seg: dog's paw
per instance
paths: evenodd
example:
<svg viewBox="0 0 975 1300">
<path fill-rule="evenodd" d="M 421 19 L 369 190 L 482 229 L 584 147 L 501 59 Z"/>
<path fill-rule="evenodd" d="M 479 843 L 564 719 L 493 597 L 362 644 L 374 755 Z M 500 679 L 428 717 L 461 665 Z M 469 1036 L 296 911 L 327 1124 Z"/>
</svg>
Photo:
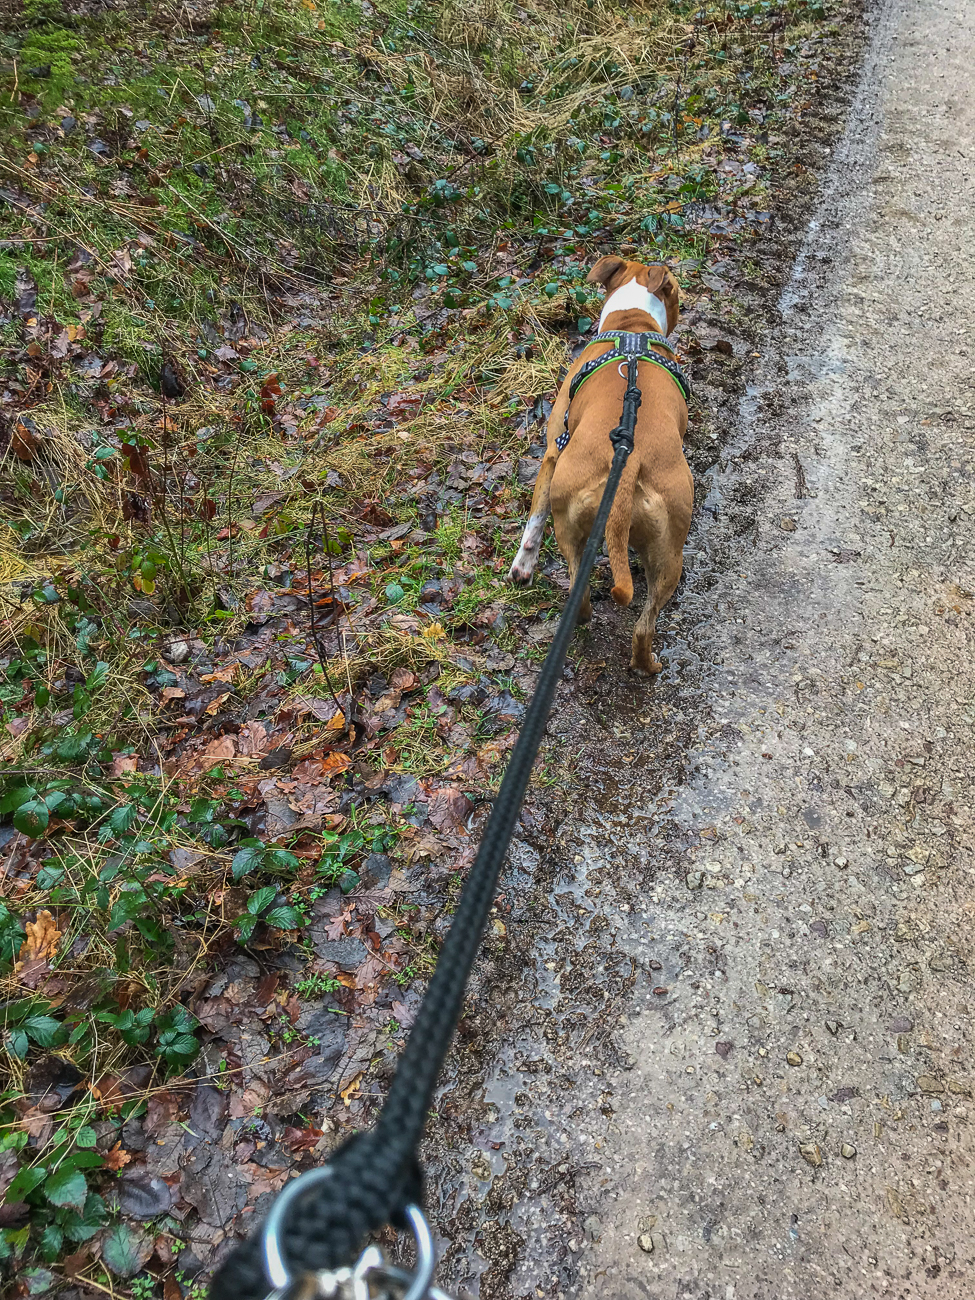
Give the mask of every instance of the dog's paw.
<svg viewBox="0 0 975 1300">
<path fill-rule="evenodd" d="M 638 677 L 648 678 L 652 677 L 661 672 L 664 666 L 661 661 L 652 658 L 647 662 L 639 662 L 635 659 L 631 659 L 630 666 L 631 671 Z"/>
<path fill-rule="evenodd" d="M 535 557 L 519 552 L 514 561 L 509 571 L 509 580 L 516 585 L 525 586 L 529 585 L 532 581 L 535 569 Z"/>
</svg>

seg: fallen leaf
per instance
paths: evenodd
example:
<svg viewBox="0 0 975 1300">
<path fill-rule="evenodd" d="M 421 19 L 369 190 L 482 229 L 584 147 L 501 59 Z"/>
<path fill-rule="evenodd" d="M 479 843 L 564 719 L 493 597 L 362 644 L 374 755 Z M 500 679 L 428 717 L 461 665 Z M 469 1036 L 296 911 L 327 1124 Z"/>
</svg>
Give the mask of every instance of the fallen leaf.
<svg viewBox="0 0 975 1300">
<path fill-rule="evenodd" d="M 204 752 L 204 756 L 216 762 L 231 759 L 235 756 L 235 747 L 234 738 L 228 735 L 224 735 L 214 739 L 207 746 Z"/>
<path fill-rule="evenodd" d="M 104 1166 L 114 1172 L 118 1172 L 123 1167 L 132 1161 L 132 1155 L 123 1149 L 120 1141 L 104 1156 Z"/>
<path fill-rule="evenodd" d="M 230 692 L 226 692 L 221 694 L 208 704 L 204 711 L 207 715 L 214 716 L 219 710 L 223 704 L 230 696 Z"/>
<path fill-rule="evenodd" d="M 117 778 L 128 772 L 136 772 L 138 769 L 138 757 L 134 755 L 119 755 L 114 757 L 111 765 L 110 772 L 111 776 Z"/>
<path fill-rule="evenodd" d="M 18 964 L 28 961 L 45 960 L 49 962 L 56 954 L 62 935 L 52 914 L 46 910 L 40 910 L 34 922 L 27 922 L 25 926 L 26 938 L 20 948 Z"/>
<path fill-rule="evenodd" d="M 393 418 L 407 418 L 417 413 L 422 401 L 421 395 L 417 394 L 398 393 L 390 396 L 386 409 Z"/>
<path fill-rule="evenodd" d="M 464 829 L 473 807 L 471 801 L 458 790 L 451 787 L 443 787 L 434 793 L 429 803 L 428 819 L 437 829 L 443 831 Z"/>
<path fill-rule="evenodd" d="M 346 1107 L 350 1106 L 354 1094 L 358 1093 L 363 1074 L 359 1073 L 353 1079 L 346 1088 L 340 1089 L 340 1095 Z"/>
<path fill-rule="evenodd" d="M 227 683 L 232 682 L 239 672 L 240 668 L 240 664 L 235 662 L 222 669 L 210 674 L 201 675 L 199 679 L 201 683 L 211 683 L 216 682 Z"/>
</svg>

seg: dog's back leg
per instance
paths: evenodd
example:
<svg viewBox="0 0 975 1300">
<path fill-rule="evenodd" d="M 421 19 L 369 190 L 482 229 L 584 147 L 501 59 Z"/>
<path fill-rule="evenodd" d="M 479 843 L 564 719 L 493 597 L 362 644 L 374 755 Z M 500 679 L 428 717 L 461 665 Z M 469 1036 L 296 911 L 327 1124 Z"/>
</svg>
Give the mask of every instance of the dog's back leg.
<svg viewBox="0 0 975 1300">
<path fill-rule="evenodd" d="M 688 499 L 681 492 L 669 502 L 669 510 L 661 498 L 653 494 L 644 499 L 639 548 L 647 582 L 647 599 L 633 633 L 631 668 L 641 675 L 655 674 L 664 667 L 652 650 L 657 615 L 676 590 L 682 572 L 683 548 L 689 527 L 693 497 L 691 487 Z"/>
<path fill-rule="evenodd" d="M 569 510 L 555 509 L 554 522 L 557 544 L 568 565 L 570 590 L 574 585 L 596 510 L 589 501 L 589 509 L 585 508 L 586 504 L 574 500 Z M 587 585 L 577 620 L 578 624 L 588 623 L 592 617 L 591 596 Z"/>
<path fill-rule="evenodd" d="M 550 512 L 551 485 L 560 452 L 552 444 L 546 452 L 540 467 L 533 494 L 530 516 L 524 531 L 520 548 L 509 571 L 510 580 L 518 584 L 527 584 L 531 582 L 540 552 L 545 525 Z"/>
</svg>

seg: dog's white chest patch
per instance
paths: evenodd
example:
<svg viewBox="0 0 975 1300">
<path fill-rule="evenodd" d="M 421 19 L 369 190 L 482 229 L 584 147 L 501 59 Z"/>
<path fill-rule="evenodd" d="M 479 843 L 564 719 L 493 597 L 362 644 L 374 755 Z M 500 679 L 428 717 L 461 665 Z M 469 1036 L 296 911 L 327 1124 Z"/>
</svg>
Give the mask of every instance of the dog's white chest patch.
<svg viewBox="0 0 975 1300">
<path fill-rule="evenodd" d="M 648 313 L 654 320 L 659 332 L 667 334 L 667 311 L 664 303 L 635 279 L 627 282 L 608 297 L 605 301 L 599 321 L 599 331 L 603 330 L 607 318 L 611 313 L 628 310 L 639 310 Z"/>
</svg>

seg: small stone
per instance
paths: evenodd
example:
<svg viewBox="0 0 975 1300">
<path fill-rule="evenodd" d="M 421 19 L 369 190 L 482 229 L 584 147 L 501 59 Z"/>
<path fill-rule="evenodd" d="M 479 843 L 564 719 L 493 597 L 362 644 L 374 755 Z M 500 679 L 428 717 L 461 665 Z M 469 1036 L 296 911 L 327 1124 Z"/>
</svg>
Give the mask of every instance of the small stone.
<svg viewBox="0 0 975 1300">
<path fill-rule="evenodd" d="M 848 860 L 844 857 L 837 857 L 832 861 L 836 867 L 843 869 L 848 866 Z"/>
<path fill-rule="evenodd" d="M 164 653 L 169 662 L 175 665 L 181 665 L 189 659 L 191 652 L 190 645 L 184 640 L 178 640 L 170 643 L 166 648 Z"/>
<path fill-rule="evenodd" d="M 822 1164 L 822 1155 L 821 1150 L 817 1144 L 813 1143 L 802 1143 L 798 1145 L 800 1153 L 805 1161 L 813 1167 L 820 1167 Z"/>
<path fill-rule="evenodd" d="M 798 1052 L 792 1051 L 787 1054 L 787 1061 L 790 1066 L 795 1067 L 801 1066 L 803 1062 L 802 1056 Z"/>
<path fill-rule="evenodd" d="M 651 1233 L 643 1233 L 638 1236 L 637 1243 L 640 1249 L 646 1253 L 652 1254 L 654 1250 L 654 1243 Z"/>
<path fill-rule="evenodd" d="M 795 531 L 797 526 L 795 520 L 789 517 L 782 517 L 780 520 L 780 528 L 784 531 L 790 532 Z"/>
<path fill-rule="evenodd" d="M 692 890 L 701 889 L 704 878 L 704 872 L 699 870 L 688 872 L 686 879 L 686 884 L 688 889 Z"/>
<path fill-rule="evenodd" d="M 912 1031 L 914 1027 L 914 1023 L 909 1017 L 903 1016 L 896 1016 L 891 1021 L 889 1027 L 891 1032 L 898 1034 L 908 1033 Z"/>
<path fill-rule="evenodd" d="M 905 1054 L 909 1053 L 910 1047 L 910 1038 L 905 1034 L 899 1034 L 896 1039 L 898 1051 Z"/>
<path fill-rule="evenodd" d="M 965 1096 L 969 1096 L 970 1092 L 968 1088 L 956 1080 L 952 1079 L 948 1081 L 948 1091 L 953 1094 Z"/>
<path fill-rule="evenodd" d="M 932 1076 L 922 1075 L 916 1079 L 917 1086 L 924 1092 L 929 1093 L 943 1093 L 945 1090 L 945 1085 L 938 1079 Z"/>
<path fill-rule="evenodd" d="M 856 1155 L 856 1147 L 848 1143 L 844 1143 L 841 1147 L 841 1155 L 846 1159 L 853 1159 Z"/>
<path fill-rule="evenodd" d="M 586 1236 L 590 1240 L 594 1240 L 601 1234 L 601 1221 L 598 1216 L 592 1215 L 584 1219 L 583 1230 Z"/>
<path fill-rule="evenodd" d="M 733 1044 L 728 1041 L 720 1041 L 715 1044 L 715 1051 L 721 1058 L 726 1060 L 729 1056 L 733 1049 Z"/>
<path fill-rule="evenodd" d="M 835 1020 L 826 1020 L 825 1025 L 826 1029 L 834 1036 L 837 1034 L 840 1026 Z"/>
<path fill-rule="evenodd" d="M 654 996 L 665 996 L 669 991 L 667 987 L 661 986 L 657 986 L 652 989 Z"/>
</svg>

